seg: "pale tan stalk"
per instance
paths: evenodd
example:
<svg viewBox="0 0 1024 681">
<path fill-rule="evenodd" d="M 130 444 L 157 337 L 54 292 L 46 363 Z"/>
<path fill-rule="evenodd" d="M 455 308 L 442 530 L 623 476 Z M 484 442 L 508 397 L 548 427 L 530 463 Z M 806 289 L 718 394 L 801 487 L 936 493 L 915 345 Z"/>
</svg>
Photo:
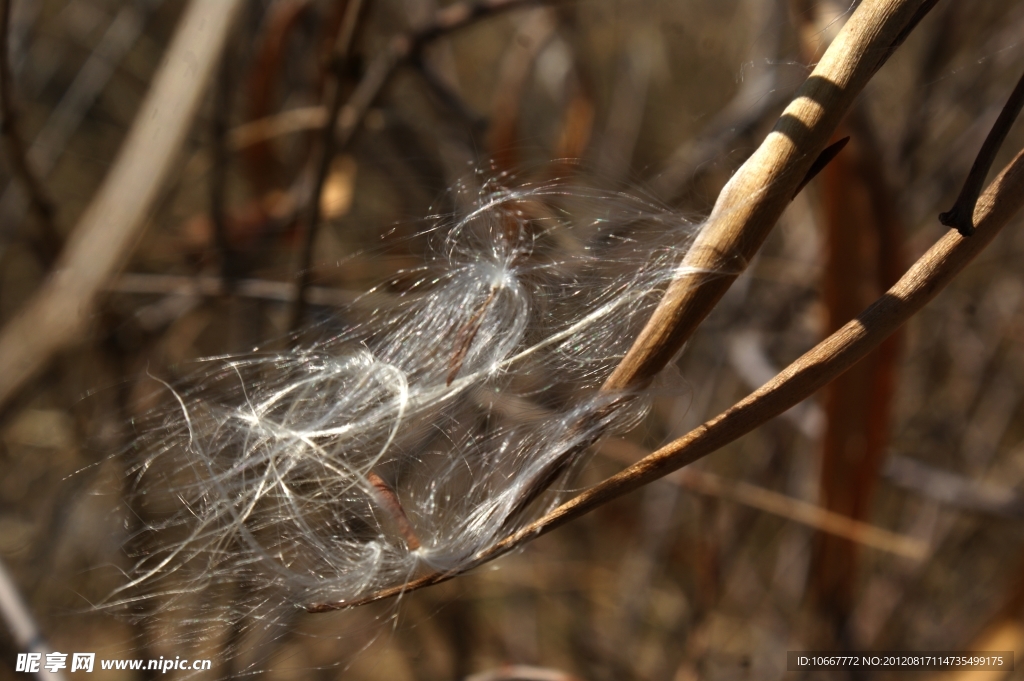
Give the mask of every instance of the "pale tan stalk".
<svg viewBox="0 0 1024 681">
<path fill-rule="evenodd" d="M 721 192 L 709 219 L 681 264 L 679 272 L 628 353 L 602 387 L 612 391 L 643 387 L 670 361 L 745 268 L 764 241 L 855 98 L 900 41 L 924 4 L 921 0 L 867 0 L 858 7 L 760 147 L 736 173 Z"/>
<path fill-rule="evenodd" d="M 477 555 L 472 562 L 456 571 L 431 573 L 399 587 L 386 589 L 356 601 L 317 604 L 306 607 L 310 612 L 322 612 L 363 604 L 443 582 L 515 549 L 529 541 L 719 449 L 801 402 L 863 358 L 939 293 L 973 259 L 1024 206 L 1024 152 L 1019 153 L 980 197 L 974 214 L 975 234 L 967 238 L 954 231 L 946 234 L 913 265 L 893 287 L 857 317 L 802 356 L 754 393 L 719 415 L 585 492 Z"/>
<path fill-rule="evenodd" d="M 45 366 L 56 353 L 80 339 L 88 327 L 96 296 L 119 266 L 140 233 L 149 212 L 181 148 L 200 103 L 238 10 L 243 6 L 242 0 L 194 0 L 184 13 L 165 58 L 107 177 L 71 234 L 49 278 L 0 333 L 0 407 L 7 403 L 26 381 Z"/>
</svg>

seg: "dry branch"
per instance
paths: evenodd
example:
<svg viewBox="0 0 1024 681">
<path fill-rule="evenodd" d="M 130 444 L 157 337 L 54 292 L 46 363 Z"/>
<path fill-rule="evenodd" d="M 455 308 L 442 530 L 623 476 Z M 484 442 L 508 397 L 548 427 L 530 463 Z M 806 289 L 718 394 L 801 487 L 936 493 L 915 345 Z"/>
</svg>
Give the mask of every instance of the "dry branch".
<svg viewBox="0 0 1024 681">
<path fill-rule="evenodd" d="M 707 471 L 689 468 L 665 477 L 665 480 L 691 492 L 723 499 L 747 506 L 859 544 L 915 560 L 922 560 L 929 552 L 929 544 L 917 538 L 898 534 L 830 510 L 824 507 L 740 480 L 732 480 Z M 599 445 L 600 453 L 623 463 L 629 463 L 647 456 L 649 452 L 627 441 L 613 438 Z"/>
<path fill-rule="evenodd" d="M 235 152 L 277 137 L 323 127 L 327 119 L 327 109 L 319 105 L 284 110 L 280 113 L 250 121 L 233 128 L 228 135 L 228 143 Z"/>
<path fill-rule="evenodd" d="M 300 264 L 298 288 L 292 312 L 290 327 L 293 332 L 297 330 L 304 316 L 307 303 L 306 292 L 312 280 L 311 262 L 321 215 L 321 198 L 331 167 L 337 146 L 345 147 L 351 136 L 351 130 L 338 142 L 335 131 L 345 99 L 344 85 L 345 67 L 350 55 L 357 26 L 362 13 L 363 0 L 346 0 L 343 23 L 330 60 L 330 80 L 327 113 L 320 132 L 320 148 L 312 190 L 308 202 Z"/>
<path fill-rule="evenodd" d="M 892 288 L 865 311 L 790 365 L 771 381 L 723 413 L 609 479 L 573 499 L 498 545 L 492 550 L 497 554 L 510 550 L 527 538 L 544 533 L 607 502 L 719 449 L 809 397 L 876 347 L 934 297 L 981 251 L 1024 205 L 1024 152 L 1020 152 L 979 200 L 974 218 L 979 232 L 969 240 L 956 233 L 947 234 L 916 262 Z"/>
<path fill-rule="evenodd" d="M 78 340 L 87 327 L 96 297 L 137 237 L 185 138 L 238 10 L 243 6 L 242 0 L 196 1 L 187 8 L 163 63 L 110 172 L 74 230 L 51 276 L 14 319 L 0 333 L 0 406 L 4 405 L 30 377 L 42 368 L 58 351 Z"/>
<path fill-rule="evenodd" d="M 940 221 L 943 225 L 955 228 L 964 236 L 971 236 L 974 232 L 972 218 L 977 200 L 984 186 L 984 182 L 1002 144 L 1024 105 L 1024 75 L 1022 75 L 985 140 L 974 162 L 962 189 L 953 207 L 939 216 Z"/>
<path fill-rule="evenodd" d="M 854 99 L 883 62 L 924 3 L 919 0 L 878 0 L 862 3 L 844 27 L 761 146 L 736 173 L 722 191 L 708 221 L 680 266 L 680 274 L 670 285 L 654 314 L 621 363 L 608 379 L 602 389 L 615 391 L 644 386 L 670 361 L 745 268 L 771 230 Z"/>
<path fill-rule="evenodd" d="M 321 612 L 360 605 L 446 581 L 466 571 L 496 558 L 615 499 L 635 490 L 727 445 L 810 396 L 864 357 L 937 295 L 998 233 L 1024 205 L 1024 152 L 1020 152 L 979 199 L 974 218 L 978 233 L 970 239 L 955 232 L 948 233 L 917 261 L 891 289 L 860 315 L 791 364 L 768 383 L 726 411 L 612 477 L 582 493 L 541 518 L 480 553 L 472 563 L 459 571 L 428 574 L 400 587 L 383 590 L 359 601 L 316 604 L 306 608 L 312 612 Z"/>
<path fill-rule="evenodd" d="M 862 3 L 840 32 L 763 143 L 724 187 L 708 220 L 684 258 L 655 311 L 623 359 L 606 380 L 600 390 L 616 393 L 645 387 L 670 362 L 748 264 L 800 187 L 832 158 L 824 147 L 857 95 L 929 7 L 931 0 L 878 0 Z M 552 484 L 587 446 L 581 444 L 553 460 L 540 471 L 508 519 L 514 520 Z M 836 154 L 843 147 L 831 147 Z"/>
<path fill-rule="evenodd" d="M 767 138 L 723 189 L 706 224 L 679 267 L 679 272 L 629 351 L 601 388 L 613 392 L 641 388 L 666 366 L 751 260 L 817 159 L 855 97 L 930 5 L 930 0 L 870 0 L 861 4 L 835 39 Z M 543 468 L 508 517 L 513 520 L 556 480 L 585 446 L 572 448 Z M 531 538 L 538 528 L 536 522 L 482 553 L 475 565 L 490 559 Z M 408 589 L 447 580 L 454 574 L 437 573 L 381 594 L 393 595 Z M 350 606 L 344 603 L 310 605 L 312 612 Z M 644 479 L 644 484 L 684 464 Z"/>
<path fill-rule="evenodd" d="M 483 0 L 454 4 L 438 11 L 429 23 L 408 34 L 395 36 L 370 64 L 359 83 L 342 107 L 339 93 L 333 96 L 326 113 L 324 132 L 324 146 L 317 177 L 317 186 L 322 186 L 321 176 L 325 178 L 333 155 L 346 149 L 367 113 L 399 65 L 417 54 L 422 47 L 434 39 L 483 19 L 533 3 L 539 0 Z M 291 330 L 296 330 L 303 316 L 305 305 L 304 292 L 311 282 L 310 267 L 313 241 L 319 219 L 319 189 L 314 189 L 310 204 L 297 300 L 291 319 Z"/>
</svg>

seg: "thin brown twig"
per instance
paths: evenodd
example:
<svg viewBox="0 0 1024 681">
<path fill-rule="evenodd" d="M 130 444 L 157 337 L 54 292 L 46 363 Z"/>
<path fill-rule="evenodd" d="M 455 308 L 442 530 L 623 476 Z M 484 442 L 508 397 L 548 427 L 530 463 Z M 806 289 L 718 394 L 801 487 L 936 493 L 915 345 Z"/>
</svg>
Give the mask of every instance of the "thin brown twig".
<svg viewBox="0 0 1024 681">
<path fill-rule="evenodd" d="M 0 0 L 0 118 L 0 135 L 2 135 L 6 158 L 12 174 L 23 187 L 28 197 L 31 210 L 38 222 L 42 235 L 36 240 L 36 250 L 41 260 L 47 267 L 52 266 L 58 255 L 61 247 L 61 240 L 54 223 L 56 212 L 55 206 L 29 161 L 26 145 L 20 134 L 9 58 L 9 43 L 11 0 Z"/>
<path fill-rule="evenodd" d="M 615 475 L 584 492 L 539 519 L 479 553 L 471 563 L 454 571 L 431 573 L 403 585 L 382 590 L 358 600 L 308 605 L 309 612 L 323 612 L 357 606 L 444 582 L 496 558 L 611 501 L 637 489 L 727 445 L 810 396 L 859 361 L 928 303 L 993 240 L 1000 230 L 1024 207 L 1024 150 L 999 175 L 979 199 L 974 218 L 978 233 L 968 240 L 957 233 L 947 233 L 907 271 L 893 287 L 858 316 L 795 361 L 764 386 L 719 415 Z"/>
<path fill-rule="evenodd" d="M 321 157 L 317 180 L 325 179 L 332 155 L 346 149 L 369 110 L 398 66 L 419 52 L 424 45 L 441 36 L 473 24 L 479 20 L 545 0 L 482 0 L 454 4 L 439 10 L 428 24 L 409 34 L 395 36 L 370 64 L 356 88 L 343 106 L 332 98 L 325 123 L 324 143 L 330 141 L 331 148 Z M 322 181 L 318 181 L 310 202 L 300 276 L 299 289 L 291 320 L 291 330 L 297 330 L 305 314 L 304 292 L 311 280 L 312 243 L 319 219 L 319 194 L 322 189 Z"/>
<path fill-rule="evenodd" d="M 410 521 L 393 488 L 377 474 L 371 471 L 367 476 L 370 483 L 375 488 L 378 505 L 389 514 L 403 538 L 409 550 L 414 551 L 420 548 L 421 543 Z"/>
<path fill-rule="evenodd" d="M 347 145 L 347 136 L 339 140 L 335 130 L 345 99 L 345 72 L 365 0 L 347 0 L 342 26 L 330 58 L 329 68 L 330 76 L 327 115 L 320 133 L 319 154 L 312 190 L 308 199 L 307 214 L 300 259 L 298 288 L 292 312 L 290 328 L 293 332 L 297 331 L 305 315 L 307 304 L 306 291 L 312 281 L 312 256 L 321 217 L 321 197 L 337 149 Z"/>
<path fill-rule="evenodd" d="M 144 273 L 124 273 L 104 287 L 110 293 L 188 297 L 213 297 L 221 295 L 222 289 L 220 277 L 206 276 L 167 275 Z M 377 291 L 371 294 L 350 290 L 326 287 L 310 287 L 309 292 L 309 304 L 328 307 L 363 306 L 372 308 L 397 305 L 395 296 Z M 295 296 L 295 283 L 248 278 L 236 280 L 233 293 L 240 297 L 284 303 L 293 301 Z"/>
<path fill-rule="evenodd" d="M 233 73 L 230 49 L 226 49 L 220 60 L 214 97 L 211 127 L 211 141 L 213 165 L 209 182 L 210 218 L 213 225 L 214 238 L 220 257 L 220 269 L 223 292 L 230 292 L 235 280 L 240 274 L 237 270 L 237 255 L 228 238 L 228 219 L 226 205 L 227 176 L 229 171 L 230 157 L 228 151 L 228 133 Z"/>
<path fill-rule="evenodd" d="M 416 73 L 428 88 L 432 96 L 443 107 L 453 114 L 471 136 L 474 141 L 487 126 L 487 119 L 475 111 L 453 87 L 447 83 L 437 69 L 417 54 L 411 58 L 411 65 Z"/>
<path fill-rule="evenodd" d="M 743 481 L 729 479 L 710 472 L 690 467 L 666 476 L 664 480 L 689 491 L 734 502 L 873 548 L 916 560 L 924 559 L 929 550 L 928 544 L 922 540 L 888 531 L 870 524 L 830 510 L 821 506 Z M 649 455 L 650 451 L 621 439 L 610 439 L 599 445 L 599 453 L 627 465 Z"/>
<path fill-rule="evenodd" d="M 308 293 L 312 279 L 312 256 L 322 212 L 321 198 L 336 152 L 347 147 L 356 126 L 342 117 L 345 98 L 345 74 L 365 0 L 347 0 L 339 34 L 330 58 L 329 69 L 331 76 L 327 106 L 320 134 L 320 152 L 313 184 L 308 200 L 307 215 L 299 269 L 299 279 L 292 309 L 290 327 L 293 332 L 297 331 L 304 317 L 308 304 Z M 414 551 L 422 545 L 396 493 L 377 473 L 370 471 L 367 478 L 375 490 L 378 504 L 392 519 L 410 551 Z M 382 80 L 372 79 L 377 84 L 373 92 L 373 98 L 387 79 L 386 73 Z M 368 99 L 365 105 L 367 109 L 373 99 Z M 343 127 L 339 135 L 338 126 L 340 121 Z M 372 69 L 366 80 L 370 80 L 370 74 L 377 75 Z"/>
<path fill-rule="evenodd" d="M 317 105 L 286 110 L 276 114 L 244 123 L 230 130 L 227 139 L 231 149 L 237 151 L 277 137 L 323 127 L 327 119 L 327 110 L 324 106 Z"/>
<path fill-rule="evenodd" d="M 221 0 L 217 2 L 194 1 L 186 8 L 164 60 L 107 177 L 74 229 L 51 276 L 0 333 L 0 408 L 12 398 L 31 376 L 43 368 L 57 352 L 80 339 L 88 325 L 96 297 L 137 236 L 181 148 L 236 14 L 244 4 L 241 0 Z"/>
<path fill-rule="evenodd" d="M 228 136 L 228 142 L 233 150 L 240 150 L 276 137 L 324 127 L 329 113 L 325 106 L 316 105 L 287 110 L 277 114 L 244 123 L 232 129 Z M 386 79 L 375 78 L 365 78 L 361 86 L 363 91 L 360 97 L 353 96 L 348 103 L 350 113 L 336 122 L 336 132 L 343 148 L 347 139 L 362 120 Z M 411 46 L 422 44 L 423 40 L 415 37 L 404 36 L 395 38 L 388 49 L 378 56 L 376 64 L 368 69 L 367 74 L 386 74 L 410 54 Z M 453 19 L 477 19 L 487 15 L 472 12 L 452 11 L 440 14 L 424 31 L 438 33 L 437 25 L 445 25 L 445 31 L 453 31 L 468 24 L 458 23 Z M 501 0 L 489 3 L 493 15 L 543 0 Z"/>
<path fill-rule="evenodd" d="M 939 215 L 939 220 L 943 225 L 955 228 L 964 236 L 972 236 L 975 230 L 973 222 L 974 209 L 986 178 L 1001 146 L 1024 105 L 1024 73 L 1019 80 L 980 149 L 956 201 L 950 210 Z"/>
</svg>

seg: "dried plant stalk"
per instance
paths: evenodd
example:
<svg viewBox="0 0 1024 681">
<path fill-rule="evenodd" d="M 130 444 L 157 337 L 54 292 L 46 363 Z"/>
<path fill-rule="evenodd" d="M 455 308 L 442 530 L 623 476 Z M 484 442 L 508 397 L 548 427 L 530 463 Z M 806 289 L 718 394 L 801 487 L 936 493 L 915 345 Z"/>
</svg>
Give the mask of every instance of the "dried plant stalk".
<svg viewBox="0 0 1024 681">
<path fill-rule="evenodd" d="M 1020 152 L 980 198 L 974 216 L 977 232 L 973 238 L 965 238 L 958 233 L 948 233 L 917 261 L 892 288 L 865 311 L 790 365 L 758 390 L 723 413 L 602 483 L 578 496 L 495 547 L 495 553 L 504 553 L 525 540 L 546 532 L 607 502 L 719 449 L 804 400 L 865 356 L 934 298 L 996 235 L 1024 205 L 1024 152 Z"/>
<path fill-rule="evenodd" d="M 796 192 L 840 147 L 823 148 L 857 95 L 928 8 L 930 0 L 878 0 L 862 4 L 843 28 L 766 139 L 723 189 L 707 222 L 679 266 L 678 272 L 646 325 L 601 389 L 612 393 L 645 387 L 673 358 L 746 267 Z M 582 446 L 551 462 L 538 476 L 512 517 L 532 504 L 587 447 Z"/>
<path fill-rule="evenodd" d="M 238 10 L 245 4 L 240 0 L 221 0 L 217 2 L 194 1 L 187 8 L 162 65 L 109 174 L 72 233 L 51 276 L 0 334 L 0 406 L 4 405 L 33 374 L 40 370 L 57 352 L 78 340 L 88 324 L 95 297 L 120 263 L 140 231 L 185 138 Z"/>
<path fill-rule="evenodd" d="M 753 508 L 862 545 L 916 560 L 924 559 L 930 550 L 927 542 L 913 537 L 894 533 L 815 504 L 742 481 L 729 479 L 709 472 L 691 467 L 666 476 L 665 480 L 692 492 L 724 499 Z M 626 464 L 631 463 L 651 453 L 625 440 L 612 438 L 599 445 L 602 454 Z"/>
<path fill-rule="evenodd" d="M 516 549 L 527 542 L 721 448 L 806 399 L 869 353 L 938 294 L 998 233 L 1024 205 L 1024 152 L 1020 152 L 978 200 L 974 218 L 977 232 L 971 239 L 954 232 L 948 233 L 917 261 L 891 289 L 860 315 L 794 362 L 758 390 L 726 411 L 612 477 L 593 487 L 481 553 L 471 563 L 456 571 L 431 573 L 399 587 L 383 590 L 358 601 L 316 604 L 306 607 L 309 612 L 323 612 L 360 605 L 440 583 Z"/>
<path fill-rule="evenodd" d="M 752 258 L 829 139 L 854 98 L 906 34 L 926 2 L 919 0 L 877 0 L 863 3 L 851 17 L 765 141 L 724 188 L 707 223 L 683 259 L 672 282 L 636 341 L 601 387 L 607 393 L 644 387 L 671 359 Z M 506 528 L 519 521 L 524 511 L 597 439 L 594 434 L 569 447 L 535 471 L 507 519 Z M 470 565 L 488 560 L 531 536 L 522 530 L 480 554 Z M 435 573 L 413 581 L 411 585 L 424 586 L 462 571 L 463 567 L 448 573 Z M 348 606 L 350 601 L 309 606 L 314 612 Z M 379 591 L 388 595 L 400 593 L 406 586 Z"/>
<path fill-rule="evenodd" d="M 766 139 L 723 189 L 704 228 L 680 267 L 681 274 L 670 286 L 651 319 L 621 363 L 605 383 L 604 390 L 622 390 L 644 386 L 671 360 L 740 274 L 762 244 L 856 96 L 904 36 L 905 27 L 912 24 L 923 4 L 920 0 L 879 0 L 862 3 L 841 31 Z"/>
</svg>

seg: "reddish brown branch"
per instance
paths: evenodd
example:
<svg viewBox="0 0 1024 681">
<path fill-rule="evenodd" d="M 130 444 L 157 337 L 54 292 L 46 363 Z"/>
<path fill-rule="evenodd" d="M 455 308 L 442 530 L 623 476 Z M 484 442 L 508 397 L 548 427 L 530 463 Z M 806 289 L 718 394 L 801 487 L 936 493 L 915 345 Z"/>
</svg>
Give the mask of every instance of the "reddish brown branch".
<svg viewBox="0 0 1024 681">
<path fill-rule="evenodd" d="M 456 350 L 449 363 L 449 372 L 447 376 L 446 385 L 450 385 L 456 377 L 481 326 L 484 317 L 497 292 L 497 287 L 492 286 L 486 298 L 462 328 L 458 332 L 455 344 Z"/>
<path fill-rule="evenodd" d="M 378 475 L 371 471 L 367 477 L 370 483 L 375 488 L 378 505 L 389 514 L 404 539 L 409 550 L 414 551 L 420 548 L 421 543 L 410 521 L 393 488 L 389 485 Z"/>
</svg>

